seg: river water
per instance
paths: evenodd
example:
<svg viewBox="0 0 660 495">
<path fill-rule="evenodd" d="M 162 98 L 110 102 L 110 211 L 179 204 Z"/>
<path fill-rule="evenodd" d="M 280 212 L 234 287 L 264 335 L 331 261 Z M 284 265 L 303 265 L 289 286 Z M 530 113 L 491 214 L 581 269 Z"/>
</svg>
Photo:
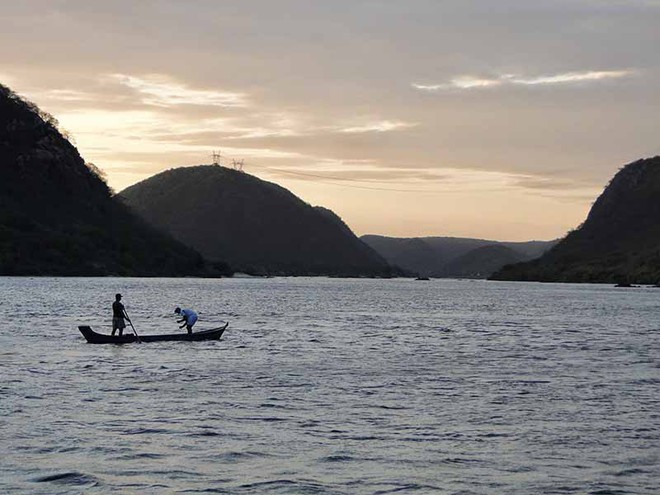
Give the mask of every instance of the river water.
<svg viewBox="0 0 660 495">
<path fill-rule="evenodd" d="M 609 286 L 442 280 L 423 281 L 304 278 L 242 279 L 0 278 L 0 493 L 59 494 L 448 494 L 660 494 L 660 288 L 615 289 Z M 86 344 L 76 327 L 85 323 L 104 333 L 110 330 L 110 306 L 119 291 L 139 334 L 176 332 L 174 306 L 191 307 L 201 314 L 196 331 L 231 322 L 221 341 L 148 343 L 119 346 Z"/>
</svg>

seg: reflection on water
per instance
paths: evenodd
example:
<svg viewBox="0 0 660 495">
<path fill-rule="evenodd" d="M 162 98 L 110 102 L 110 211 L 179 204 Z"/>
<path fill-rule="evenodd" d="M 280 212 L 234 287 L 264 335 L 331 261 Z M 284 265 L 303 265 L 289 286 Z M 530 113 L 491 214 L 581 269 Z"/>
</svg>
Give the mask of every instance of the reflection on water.
<svg viewBox="0 0 660 495">
<path fill-rule="evenodd" d="M 603 286 L 554 285 L 438 280 L 422 283 L 411 280 L 259 279 L 116 279 L 0 278 L 1 295 L 0 364 L 3 379 L 0 383 L 0 493 L 96 493 L 365 494 L 388 493 L 489 494 L 657 494 L 660 483 L 660 393 L 659 289 L 622 290 Z M 231 322 L 221 342 L 170 342 L 119 346 L 86 344 L 76 326 L 89 323 L 96 331 L 110 332 L 114 293 L 120 293 L 139 334 L 177 332 L 173 307 L 191 307 L 201 314 L 196 331 Z"/>
</svg>

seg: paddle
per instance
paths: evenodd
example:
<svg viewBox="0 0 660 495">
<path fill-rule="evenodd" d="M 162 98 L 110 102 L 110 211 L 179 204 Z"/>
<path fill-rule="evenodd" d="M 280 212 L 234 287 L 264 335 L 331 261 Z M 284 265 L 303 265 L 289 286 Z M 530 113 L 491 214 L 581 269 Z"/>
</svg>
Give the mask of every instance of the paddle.
<svg viewBox="0 0 660 495">
<path fill-rule="evenodd" d="M 140 338 L 130 318 L 125 310 L 124 311 L 125 313 L 128 321 L 136 337 L 138 343 L 142 343 L 141 342 Z"/>
</svg>

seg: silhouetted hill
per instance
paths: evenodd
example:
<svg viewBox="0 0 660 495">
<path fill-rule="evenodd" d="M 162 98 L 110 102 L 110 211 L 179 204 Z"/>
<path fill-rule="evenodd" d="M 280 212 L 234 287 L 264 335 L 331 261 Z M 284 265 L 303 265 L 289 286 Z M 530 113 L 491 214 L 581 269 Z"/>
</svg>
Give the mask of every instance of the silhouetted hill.
<svg viewBox="0 0 660 495">
<path fill-rule="evenodd" d="M 215 165 L 204 165 L 168 170 L 120 192 L 127 204 L 150 223 L 169 232 L 179 240 L 196 249 L 209 259 L 225 259 L 237 270 L 262 274 L 356 276 L 391 276 L 392 270 L 384 259 L 357 238 L 335 214 L 324 208 L 315 208 L 302 201 L 286 189 L 242 172 Z"/>
<path fill-rule="evenodd" d="M 660 283 L 660 156 L 629 163 L 617 173 L 594 204 L 585 222 L 569 234 L 551 250 L 539 259 L 526 263 L 507 266 L 492 276 L 498 280 L 522 280 L 564 282 Z"/>
<path fill-rule="evenodd" d="M 485 278 L 505 265 L 518 262 L 524 259 L 529 259 L 526 255 L 504 245 L 494 244 L 490 244 L 473 249 L 449 262 L 444 268 L 444 272 L 447 276 L 467 278 Z"/>
<path fill-rule="evenodd" d="M 111 192 L 94 167 L 86 165 L 76 149 L 57 129 L 57 121 L 31 103 L 19 97 L 8 88 L 0 84 L 0 275 L 189 275 L 218 273 L 216 269 L 210 272 L 199 254 L 151 228 L 111 197 Z"/>
<path fill-rule="evenodd" d="M 486 278 L 496 270 L 509 263 L 531 259 L 539 256 L 553 245 L 555 241 L 503 242 L 479 239 L 443 237 L 409 238 L 395 238 L 373 235 L 365 235 L 360 238 L 391 263 L 416 274 L 435 277 L 453 277 Z"/>
<path fill-rule="evenodd" d="M 399 267 L 415 274 L 427 275 L 436 272 L 443 266 L 443 262 L 433 248 L 422 239 L 416 238 L 395 238 L 373 235 L 363 235 L 360 239 L 370 246 L 391 264 Z"/>
</svg>

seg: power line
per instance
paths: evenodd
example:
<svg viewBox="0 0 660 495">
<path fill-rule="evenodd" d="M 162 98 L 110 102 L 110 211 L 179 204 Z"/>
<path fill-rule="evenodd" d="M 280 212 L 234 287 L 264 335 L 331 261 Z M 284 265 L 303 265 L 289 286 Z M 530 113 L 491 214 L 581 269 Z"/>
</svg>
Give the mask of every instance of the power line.
<svg viewBox="0 0 660 495">
<path fill-rule="evenodd" d="M 365 181 L 357 179 L 343 178 L 338 178 L 297 172 L 293 172 L 280 169 L 266 168 L 268 170 L 276 171 L 282 173 L 297 176 L 320 178 L 325 181 L 324 183 L 342 187 L 346 187 L 359 189 L 383 191 L 402 192 L 443 192 L 441 191 L 431 191 L 419 189 L 405 189 L 383 188 L 372 187 L 353 185 L 342 183 L 331 182 L 334 181 L 366 182 L 378 182 L 382 183 L 383 181 Z"/>
<path fill-rule="evenodd" d="M 444 194 L 451 193 L 463 192 L 465 191 L 447 190 L 410 189 L 392 188 L 381 188 L 347 184 L 344 182 L 363 183 L 376 183 L 385 184 L 390 182 L 376 180 L 335 177 L 302 172 L 298 172 L 252 164 L 251 166 L 270 172 L 274 172 L 295 176 L 315 178 L 323 180 L 316 182 L 342 187 L 366 190 L 393 192 L 418 193 Z M 244 159 L 236 160 L 224 155 L 227 160 L 231 159 L 232 168 L 239 171 L 243 171 Z M 219 164 L 220 152 L 213 152 L 214 165 Z M 494 189 L 481 189 L 479 192 L 493 191 Z M 343 183 L 336 183 L 340 181 Z"/>
<path fill-rule="evenodd" d="M 463 192 L 465 191 L 445 190 L 411 189 L 385 188 L 370 187 L 345 184 L 343 183 L 339 184 L 335 182 L 327 182 L 330 181 L 345 181 L 361 183 L 361 182 L 388 183 L 385 181 L 367 180 L 347 178 L 341 178 L 298 172 L 289 171 L 281 169 L 277 169 L 268 167 L 260 167 L 269 171 L 274 171 L 286 174 L 324 179 L 324 183 L 341 187 L 345 187 L 359 189 L 381 191 L 401 192 L 422 193 L 427 193 L 442 194 Z M 495 189 L 482 189 L 480 192 L 491 191 Z"/>
<path fill-rule="evenodd" d="M 317 174 L 313 174 L 301 172 L 297 172 L 281 169 L 271 168 L 267 168 L 267 169 L 287 174 L 298 175 L 307 177 L 320 178 L 324 179 L 342 181 L 364 183 L 376 183 L 387 184 L 391 181 L 376 180 L 370 179 L 362 179 L 350 178 L 327 176 Z"/>
</svg>

